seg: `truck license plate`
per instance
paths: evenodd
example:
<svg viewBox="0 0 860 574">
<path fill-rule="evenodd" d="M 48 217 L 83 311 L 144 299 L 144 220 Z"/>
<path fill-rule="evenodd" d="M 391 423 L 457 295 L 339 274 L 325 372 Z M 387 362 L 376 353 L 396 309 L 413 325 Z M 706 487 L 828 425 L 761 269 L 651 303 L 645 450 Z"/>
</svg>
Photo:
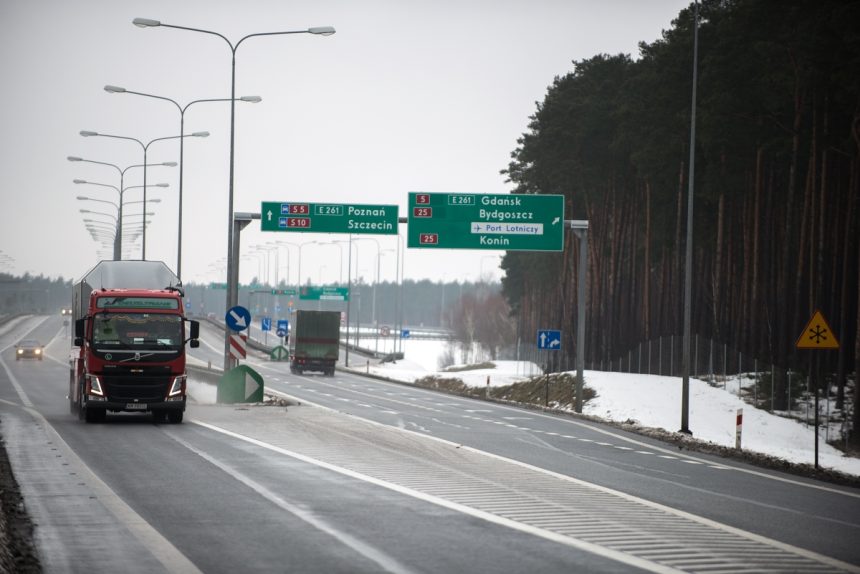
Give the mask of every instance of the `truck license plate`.
<svg viewBox="0 0 860 574">
<path fill-rule="evenodd" d="M 147 410 L 147 404 L 143 403 L 129 403 L 126 405 L 126 409 L 131 410 Z"/>
</svg>

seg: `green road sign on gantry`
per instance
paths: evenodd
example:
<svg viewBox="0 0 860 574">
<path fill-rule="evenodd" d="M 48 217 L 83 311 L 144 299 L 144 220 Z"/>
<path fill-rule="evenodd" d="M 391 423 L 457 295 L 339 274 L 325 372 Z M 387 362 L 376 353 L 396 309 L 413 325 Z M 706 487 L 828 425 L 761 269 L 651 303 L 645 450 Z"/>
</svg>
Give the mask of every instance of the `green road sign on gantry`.
<svg viewBox="0 0 860 574">
<path fill-rule="evenodd" d="M 321 287 L 309 286 L 302 286 L 299 291 L 299 298 L 302 300 L 318 300 L 341 301 L 347 301 L 349 298 L 349 289 L 345 287 L 331 287 L 325 286 Z"/>
<path fill-rule="evenodd" d="M 409 192 L 408 230 L 408 248 L 436 248 L 538 251 L 563 251 L 564 227 L 564 195 L 437 193 Z"/>
<path fill-rule="evenodd" d="M 319 204 L 299 202 L 263 202 L 261 210 L 261 231 L 333 233 L 366 234 L 379 234 L 396 235 L 398 231 L 398 205 Z"/>
</svg>

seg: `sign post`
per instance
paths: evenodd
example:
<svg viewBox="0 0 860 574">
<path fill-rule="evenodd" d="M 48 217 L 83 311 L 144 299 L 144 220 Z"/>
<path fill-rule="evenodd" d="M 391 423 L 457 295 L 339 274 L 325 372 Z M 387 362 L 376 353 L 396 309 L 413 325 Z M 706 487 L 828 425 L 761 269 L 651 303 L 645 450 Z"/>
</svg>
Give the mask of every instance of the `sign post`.
<svg viewBox="0 0 860 574">
<path fill-rule="evenodd" d="M 796 348 L 800 350 L 830 350 L 839 349 L 839 343 L 835 335 L 821 312 L 817 309 L 796 341 Z M 814 405 L 815 415 L 815 468 L 819 469 L 819 397 L 820 375 L 820 354 L 815 354 L 815 401 Z M 810 372 L 812 369 L 812 355 L 810 355 Z"/>
</svg>

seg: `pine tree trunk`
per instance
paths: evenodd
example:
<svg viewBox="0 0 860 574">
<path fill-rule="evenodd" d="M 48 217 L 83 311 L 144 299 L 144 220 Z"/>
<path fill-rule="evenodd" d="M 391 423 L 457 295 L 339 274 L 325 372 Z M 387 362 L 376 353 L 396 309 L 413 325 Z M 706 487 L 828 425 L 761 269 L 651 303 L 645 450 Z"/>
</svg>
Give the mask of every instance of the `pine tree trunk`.
<svg viewBox="0 0 860 574">
<path fill-rule="evenodd" d="M 651 193 L 650 182 L 645 181 L 645 244 L 644 265 L 642 306 L 643 314 L 642 319 L 644 340 L 648 341 L 651 335 L 650 316 L 650 309 L 651 305 L 650 294 L 651 264 Z"/>
</svg>

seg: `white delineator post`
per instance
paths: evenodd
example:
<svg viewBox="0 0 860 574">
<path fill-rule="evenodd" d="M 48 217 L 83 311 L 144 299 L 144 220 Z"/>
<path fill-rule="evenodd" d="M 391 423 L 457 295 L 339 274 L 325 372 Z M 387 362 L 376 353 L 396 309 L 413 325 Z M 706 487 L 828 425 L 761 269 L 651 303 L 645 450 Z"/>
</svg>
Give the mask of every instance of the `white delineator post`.
<svg viewBox="0 0 860 574">
<path fill-rule="evenodd" d="M 736 419 L 736 427 L 735 448 L 740 450 L 741 446 L 741 441 L 743 421 L 743 409 L 741 408 L 737 410 Z"/>
</svg>

